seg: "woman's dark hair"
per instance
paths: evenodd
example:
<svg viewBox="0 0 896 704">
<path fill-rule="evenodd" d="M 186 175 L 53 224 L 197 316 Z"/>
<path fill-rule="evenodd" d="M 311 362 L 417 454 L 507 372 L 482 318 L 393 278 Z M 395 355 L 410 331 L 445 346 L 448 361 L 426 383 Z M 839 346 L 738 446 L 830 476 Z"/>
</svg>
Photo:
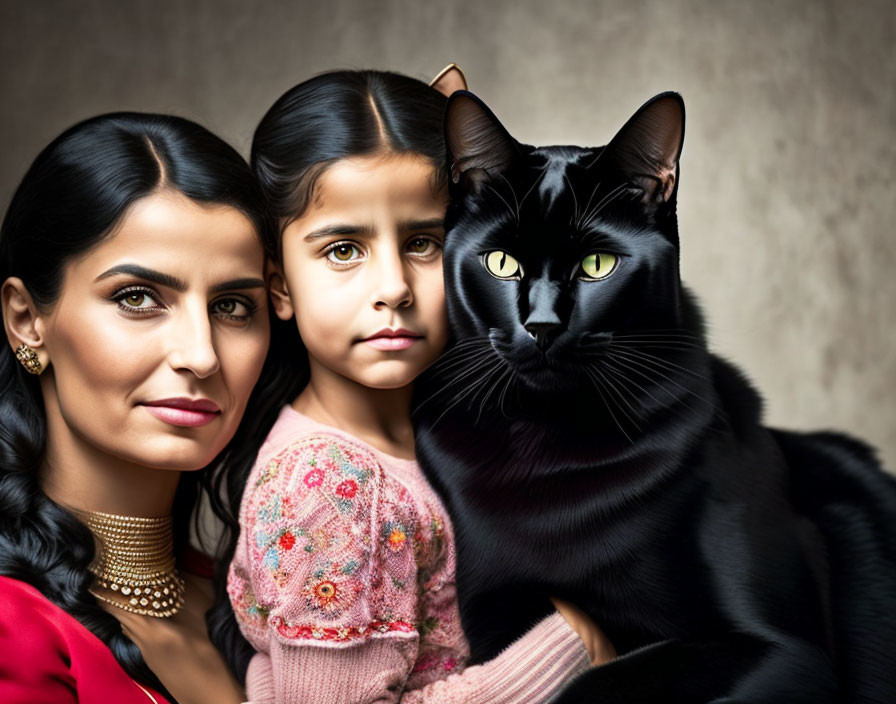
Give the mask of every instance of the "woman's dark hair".
<svg viewBox="0 0 896 704">
<path fill-rule="evenodd" d="M 276 235 L 259 189 L 245 161 L 230 146 L 200 126 L 185 119 L 153 114 L 117 113 L 91 118 L 65 131 L 39 154 L 12 198 L 0 231 L 0 283 L 13 276 L 21 278 L 38 308 L 50 309 L 61 293 L 65 266 L 71 259 L 85 253 L 108 237 L 136 201 L 164 189 L 178 191 L 195 202 L 229 205 L 239 210 L 252 221 L 269 256 L 276 251 Z M 85 526 L 41 491 L 37 474 L 44 457 L 47 435 L 46 420 L 38 380 L 21 367 L 7 343 L 0 352 L 0 574 L 29 583 L 98 636 L 132 677 L 165 693 L 165 689 L 147 666 L 138 648 L 123 634 L 119 621 L 102 609 L 88 591 L 93 576 L 87 569 L 94 557 L 94 538 Z M 174 505 L 176 551 L 187 543 L 190 516 L 197 501 L 200 481 L 212 492 L 212 504 L 218 489 L 228 482 L 227 467 L 253 460 L 245 453 L 246 437 L 266 432 L 281 404 L 269 400 L 271 389 L 283 383 L 276 370 L 286 366 L 276 353 L 268 355 L 262 377 L 234 439 L 207 469 L 182 474 Z"/>
<path fill-rule="evenodd" d="M 442 121 L 447 98 L 419 80 L 391 72 L 371 71 L 336 71 L 319 75 L 295 86 L 282 95 L 266 113 L 254 133 L 250 162 L 280 233 L 289 222 L 301 216 L 310 203 L 316 181 L 331 164 L 345 158 L 389 153 L 421 155 L 434 166 L 434 191 L 447 182 Z M 276 393 L 281 405 L 293 400 L 307 383 L 309 376 L 307 353 L 291 320 L 285 329 L 274 323 L 271 354 L 289 364 L 276 369 L 283 382 Z M 232 608 L 223 602 L 215 605 L 213 641 L 225 653 L 238 677 L 243 678 L 252 649 L 232 647 L 240 638 Z M 228 463 L 228 486 L 229 518 L 223 505 L 216 510 L 230 526 L 236 522 L 244 486 L 252 465 L 252 460 Z M 241 447 L 241 455 L 254 459 L 264 434 L 250 437 L 251 446 Z M 234 554 L 237 532 L 231 530 L 224 554 L 228 561 Z M 222 591 L 226 573 L 219 575 L 218 593 Z"/>
</svg>

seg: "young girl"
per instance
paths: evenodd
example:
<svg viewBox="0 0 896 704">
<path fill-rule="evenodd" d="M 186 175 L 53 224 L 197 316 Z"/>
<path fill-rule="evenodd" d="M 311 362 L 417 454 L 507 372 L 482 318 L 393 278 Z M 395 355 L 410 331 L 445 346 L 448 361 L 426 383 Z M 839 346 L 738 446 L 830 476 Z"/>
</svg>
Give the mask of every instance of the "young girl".
<svg viewBox="0 0 896 704">
<path fill-rule="evenodd" d="M 612 650 L 593 626 L 556 613 L 537 624 L 495 660 L 465 669 L 468 652 L 457 613 L 453 532 L 446 512 L 415 463 L 410 411 L 413 380 L 442 352 L 447 336 L 441 257 L 446 200 L 442 127 L 444 96 L 417 80 L 382 72 L 336 72 L 316 77 L 289 90 L 264 117 L 255 134 L 251 160 L 281 224 L 281 265 L 272 276 L 272 297 L 277 317 L 295 320 L 307 353 L 307 385 L 280 415 L 262 447 L 247 482 L 240 512 L 240 531 L 227 588 L 242 632 L 259 652 L 248 667 L 247 693 L 254 702 L 545 702 L 593 661 L 570 622 L 579 628 L 600 661 Z"/>
</svg>

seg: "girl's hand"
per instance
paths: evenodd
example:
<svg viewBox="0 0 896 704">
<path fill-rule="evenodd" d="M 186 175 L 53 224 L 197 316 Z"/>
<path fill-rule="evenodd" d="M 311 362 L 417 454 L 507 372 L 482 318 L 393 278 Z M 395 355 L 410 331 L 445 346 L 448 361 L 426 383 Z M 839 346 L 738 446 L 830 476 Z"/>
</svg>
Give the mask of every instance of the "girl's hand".
<svg viewBox="0 0 896 704">
<path fill-rule="evenodd" d="M 617 654 L 612 644 L 603 632 L 584 611 L 571 603 L 555 598 L 550 598 L 556 609 L 566 619 L 570 626 L 581 638 L 589 654 L 594 665 L 602 665 L 616 658 Z"/>
</svg>

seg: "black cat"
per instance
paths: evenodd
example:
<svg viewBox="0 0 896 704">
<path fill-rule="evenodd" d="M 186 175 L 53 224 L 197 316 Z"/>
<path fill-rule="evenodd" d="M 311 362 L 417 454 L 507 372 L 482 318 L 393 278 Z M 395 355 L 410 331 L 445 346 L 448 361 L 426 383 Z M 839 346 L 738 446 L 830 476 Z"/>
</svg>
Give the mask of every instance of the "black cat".
<svg viewBox="0 0 896 704">
<path fill-rule="evenodd" d="M 699 310 L 680 282 L 676 199 L 685 110 L 679 94 L 663 93 L 643 106 L 605 148 L 533 147 L 516 142 L 481 101 L 463 90 L 450 99 L 445 116 L 452 181 L 444 261 L 449 314 L 456 343 L 419 382 L 415 416 L 418 458 L 454 519 L 458 553 L 458 587 L 463 622 L 476 662 L 491 658 L 551 609 L 548 596 L 564 598 L 583 607 L 608 635 L 621 657 L 580 677 L 561 696 L 564 702 L 896 702 L 893 662 L 896 641 L 896 480 L 880 470 L 869 447 L 839 434 L 794 434 L 762 427 L 760 398 L 738 370 L 707 351 Z"/>
</svg>

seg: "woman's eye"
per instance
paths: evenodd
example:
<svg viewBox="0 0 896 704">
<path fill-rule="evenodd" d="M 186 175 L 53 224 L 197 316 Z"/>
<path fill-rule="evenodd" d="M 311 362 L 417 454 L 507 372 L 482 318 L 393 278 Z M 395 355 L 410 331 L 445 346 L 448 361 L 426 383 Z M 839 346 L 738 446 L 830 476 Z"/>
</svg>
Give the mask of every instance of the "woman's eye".
<svg viewBox="0 0 896 704">
<path fill-rule="evenodd" d="M 518 261 L 506 252 L 497 250 L 487 253 L 484 257 L 484 264 L 489 273 L 498 278 L 505 279 L 512 279 L 522 277 L 522 269 Z"/>
<path fill-rule="evenodd" d="M 326 255 L 329 260 L 338 263 L 346 263 L 354 261 L 361 257 L 360 250 L 355 245 L 348 243 L 337 243 L 327 251 Z"/>
<path fill-rule="evenodd" d="M 579 278 L 590 281 L 594 281 L 607 278 L 617 267 L 619 258 L 615 255 L 610 253 L 603 252 L 588 255 L 582 261 L 580 266 L 581 272 Z"/>
<path fill-rule="evenodd" d="M 161 307 L 149 291 L 137 289 L 123 291 L 117 294 L 114 299 L 120 306 L 126 310 L 135 311 L 147 311 L 156 309 Z"/>
<path fill-rule="evenodd" d="M 244 320 L 248 319 L 255 311 L 255 307 L 245 302 L 238 299 L 223 299 L 213 303 L 212 308 L 213 313 L 229 319 Z"/>
</svg>

